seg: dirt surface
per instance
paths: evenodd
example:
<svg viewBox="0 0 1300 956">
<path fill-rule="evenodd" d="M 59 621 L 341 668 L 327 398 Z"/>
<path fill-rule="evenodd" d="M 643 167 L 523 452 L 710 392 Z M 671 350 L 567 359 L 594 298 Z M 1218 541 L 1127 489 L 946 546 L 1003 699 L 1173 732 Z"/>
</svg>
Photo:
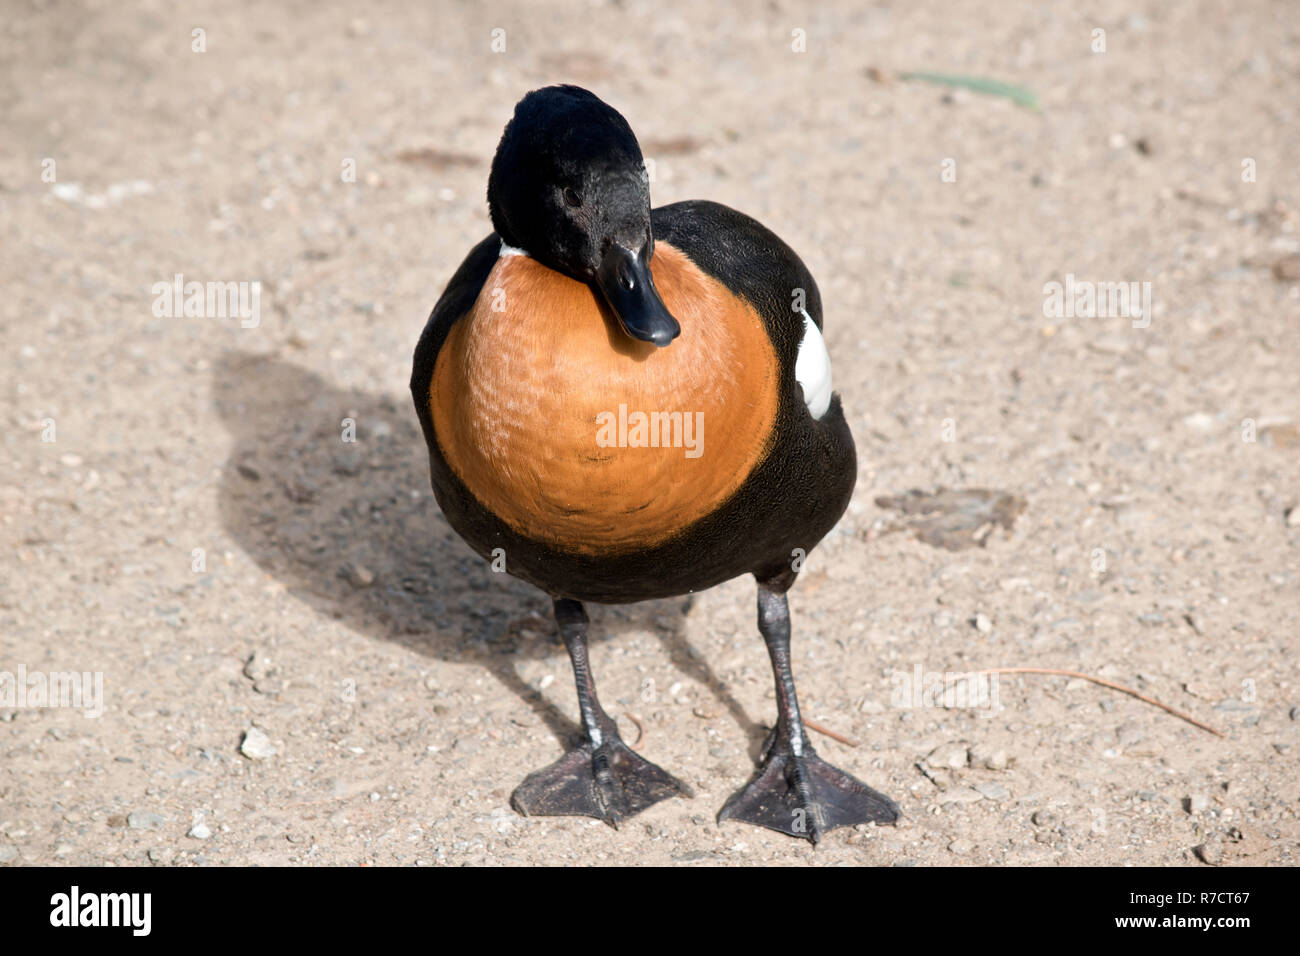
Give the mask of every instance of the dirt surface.
<svg viewBox="0 0 1300 956">
<path fill-rule="evenodd" d="M 0 863 L 168 864 L 1294 864 L 1300 851 L 1299 713 L 1300 503 L 1300 375 L 1297 371 L 1300 18 L 1291 2 L 1072 3 L 573 4 L 252 4 L 21 4 L 0 30 L 4 458 L 0 475 L 0 671 L 102 673 L 103 711 L 0 704 Z M 517 98 L 557 80 L 587 85 L 626 115 L 655 165 L 654 201 L 713 198 L 759 217 L 798 250 L 820 283 L 836 383 L 858 443 L 860 477 L 851 511 L 812 557 L 792 594 L 795 671 L 807 715 L 859 744 L 815 738 L 823 756 L 897 799 L 906 817 L 897 828 L 835 831 L 820 847 L 713 817 L 748 775 L 775 705 L 749 579 L 672 602 L 595 610 L 594 668 L 605 702 L 646 756 L 693 785 L 696 797 L 659 804 L 616 832 L 593 820 L 521 818 L 508 807 L 514 785 L 560 754 L 577 717 L 568 665 L 541 594 L 493 572 L 451 533 L 433 501 L 407 382 L 414 343 L 445 281 L 488 228 L 484 195 L 490 155 Z M 911 519 L 876 502 L 939 489 L 984 489 L 1023 500 L 1023 512 L 970 531 L 984 546 L 952 549 L 894 529 Z M 901 677 L 995 667 L 1060 667 L 1128 684 L 1224 731 L 1221 739 L 1140 701 L 1077 679 L 1015 675 L 999 679 L 997 708 L 950 707 L 905 690 Z M 1045 284 L 1083 281 L 1152 283 L 1151 321 L 1045 315 Z M 184 281 L 261 283 L 260 320 L 158 315 L 156 285 Z M 1037 110 L 1004 97 L 904 78 L 914 70 L 1015 82 L 1037 96 Z"/>
</svg>

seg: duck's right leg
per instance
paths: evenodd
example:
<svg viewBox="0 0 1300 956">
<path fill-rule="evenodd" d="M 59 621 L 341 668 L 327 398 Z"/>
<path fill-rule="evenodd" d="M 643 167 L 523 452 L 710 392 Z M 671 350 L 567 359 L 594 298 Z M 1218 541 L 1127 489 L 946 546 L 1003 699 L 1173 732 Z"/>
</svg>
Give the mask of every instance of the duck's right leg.
<svg viewBox="0 0 1300 956">
<path fill-rule="evenodd" d="M 599 705 L 589 663 L 587 645 L 588 618 L 581 602 L 567 599 L 554 600 L 554 614 L 573 666 L 584 735 L 582 742 L 549 767 L 530 774 L 512 794 L 511 805 L 525 816 L 577 815 L 598 818 L 616 828 L 621 821 L 662 800 L 679 795 L 692 796 L 690 788 L 665 771 L 636 754 L 621 740 L 615 724 Z"/>
<path fill-rule="evenodd" d="M 790 571 L 758 581 L 758 625 L 768 649 L 774 675 L 778 711 L 776 726 L 766 745 L 757 773 L 747 785 L 730 797 L 718 815 L 719 822 L 729 819 L 761 826 L 817 843 L 824 833 L 838 827 L 864 823 L 893 824 L 901 813 L 892 800 L 824 761 L 815 752 L 804 729 L 791 669 L 790 650 L 791 624 L 786 592 L 795 578 Z"/>
</svg>

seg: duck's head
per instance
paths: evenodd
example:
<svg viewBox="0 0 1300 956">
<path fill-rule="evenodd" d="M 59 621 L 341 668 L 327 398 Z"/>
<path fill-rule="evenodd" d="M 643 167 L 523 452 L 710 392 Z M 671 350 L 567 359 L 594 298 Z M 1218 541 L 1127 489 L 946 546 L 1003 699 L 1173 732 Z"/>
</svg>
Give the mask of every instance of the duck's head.
<svg viewBox="0 0 1300 956">
<path fill-rule="evenodd" d="M 619 113 L 584 88 L 565 85 L 531 91 L 518 104 L 496 151 L 489 178 L 488 198 L 493 227 L 507 244 L 521 249 L 544 265 L 597 287 L 628 336 L 665 347 L 680 333 L 680 326 L 666 308 L 653 283 L 650 267 L 654 249 L 647 175 L 639 145 L 629 125 Z"/>
</svg>

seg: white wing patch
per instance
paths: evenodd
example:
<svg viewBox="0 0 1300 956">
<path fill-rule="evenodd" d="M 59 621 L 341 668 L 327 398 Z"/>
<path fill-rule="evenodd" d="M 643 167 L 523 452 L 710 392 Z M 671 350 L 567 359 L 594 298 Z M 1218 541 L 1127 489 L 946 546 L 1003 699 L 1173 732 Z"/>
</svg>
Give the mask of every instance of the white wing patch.
<svg viewBox="0 0 1300 956">
<path fill-rule="evenodd" d="M 829 356 L 821 332 L 806 310 L 801 310 L 804 320 L 804 334 L 798 350 L 795 371 L 796 378 L 802 387 L 806 404 L 813 417 L 819 419 L 825 415 L 829 407 L 832 393 L 832 378 Z"/>
<path fill-rule="evenodd" d="M 516 256 L 521 256 L 528 257 L 528 253 L 524 249 L 516 247 L 510 246 L 503 240 L 501 246 L 499 257 Z"/>
</svg>

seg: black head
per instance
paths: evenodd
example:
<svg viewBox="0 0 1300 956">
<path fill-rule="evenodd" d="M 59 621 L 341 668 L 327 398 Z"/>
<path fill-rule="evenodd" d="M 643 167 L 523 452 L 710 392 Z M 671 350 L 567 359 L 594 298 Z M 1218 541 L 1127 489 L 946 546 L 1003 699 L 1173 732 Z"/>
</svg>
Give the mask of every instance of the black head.
<svg viewBox="0 0 1300 956">
<path fill-rule="evenodd" d="M 488 201 L 494 228 L 507 244 L 521 248 L 546 266 L 598 287 L 629 335 L 664 347 L 681 331 L 655 290 L 649 267 L 653 252 L 648 181 L 640 148 L 629 125 L 619 113 L 585 89 L 569 85 L 548 87 L 528 93 L 518 104 L 497 148 L 488 183 Z"/>
</svg>

